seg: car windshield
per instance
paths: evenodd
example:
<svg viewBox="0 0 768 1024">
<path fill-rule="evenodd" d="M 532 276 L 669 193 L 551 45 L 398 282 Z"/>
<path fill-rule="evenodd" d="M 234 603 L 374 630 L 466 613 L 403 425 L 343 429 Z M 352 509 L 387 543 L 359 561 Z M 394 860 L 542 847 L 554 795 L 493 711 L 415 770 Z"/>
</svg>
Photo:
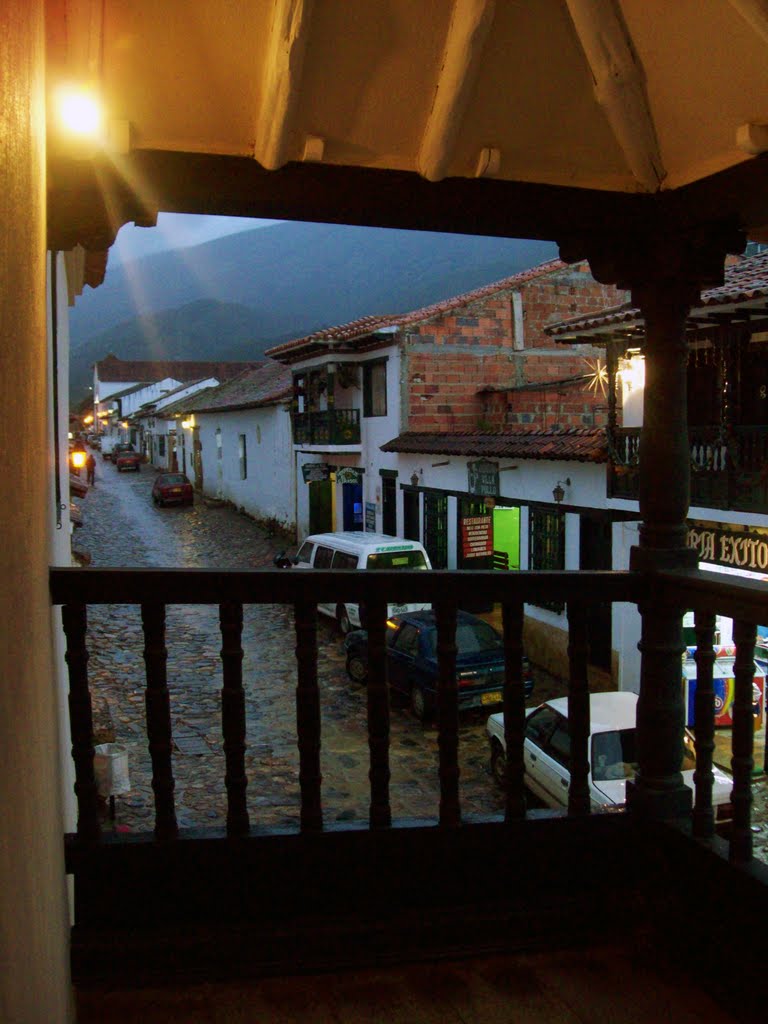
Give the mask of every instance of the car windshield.
<svg viewBox="0 0 768 1024">
<path fill-rule="evenodd" d="M 637 767 L 636 740 L 636 730 L 632 728 L 621 730 L 597 733 L 592 738 L 592 755 L 591 759 L 593 779 L 595 782 L 630 778 L 634 777 Z"/>
<path fill-rule="evenodd" d="M 594 734 L 592 738 L 592 777 L 595 782 L 633 778 L 637 769 L 636 730 L 633 728 Z M 693 736 L 687 729 L 684 736 L 682 761 L 680 771 L 694 770 L 696 766 L 696 756 Z"/>
<path fill-rule="evenodd" d="M 427 564 L 423 552 L 415 550 L 391 550 L 369 554 L 367 561 L 367 569 L 427 569 Z"/>
<path fill-rule="evenodd" d="M 169 474 L 160 478 L 158 482 L 162 485 L 177 485 L 186 483 L 187 481 L 184 475 L 180 474 Z"/>
<path fill-rule="evenodd" d="M 473 622 L 458 622 L 456 632 L 456 644 L 458 657 L 479 653 L 498 650 L 504 646 L 501 636 L 489 625 L 481 620 Z M 425 642 L 427 654 L 431 657 L 436 657 L 437 629 L 427 631 Z"/>
</svg>

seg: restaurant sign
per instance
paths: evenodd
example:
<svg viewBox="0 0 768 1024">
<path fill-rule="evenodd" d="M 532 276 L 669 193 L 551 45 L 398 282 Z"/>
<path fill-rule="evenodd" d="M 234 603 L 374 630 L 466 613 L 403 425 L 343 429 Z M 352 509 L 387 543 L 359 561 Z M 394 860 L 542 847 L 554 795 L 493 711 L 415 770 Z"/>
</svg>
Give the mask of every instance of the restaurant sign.
<svg viewBox="0 0 768 1024">
<path fill-rule="evenodd" d="M 756 529 L 740 529 L 726 526 L 722 524 L 692 521 L 688 525 L 688 546 L 696 550 L 700 561 L 712 564 L 744 569 L 753 572 L 768 572 L 768 531 Z"/>
<path fill-rule="evenodd" d="M 472 494 L 488 496 L 499 496 L 499 467 L 497 462 L 486 460 L 479 460 L 467 463 L 468 475 L 468 491 Z"/>
<path fill-rule="evenodd" d="M 493 533 L 491 516 L 474 516 L 461 519 L 462 553 L 464 558 L 486 557 L 493 554 Z"/>
</svg>

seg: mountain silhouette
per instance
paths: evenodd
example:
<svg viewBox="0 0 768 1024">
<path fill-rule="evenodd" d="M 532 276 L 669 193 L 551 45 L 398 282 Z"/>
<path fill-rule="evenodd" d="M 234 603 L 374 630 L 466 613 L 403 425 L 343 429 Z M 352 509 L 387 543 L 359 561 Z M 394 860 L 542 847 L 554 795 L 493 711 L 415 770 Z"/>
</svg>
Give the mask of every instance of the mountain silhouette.
<svg viewBox="0 0 768 1024">
<path fill-rule="evenodd" d="M 88 289 L 70 312 L 70 381 L 73 400 L 80 398 L 92 379 L 92 364 L 111 352 L 124 359 L 254 359 L 273 344 L 370 314 L 407 312 L 518 272 L 556 255 L 555 245 L 545 242 L 335 225 L 284 222 L 235 234 L 184 249 L 160 253 L 108 267 L 105 282 L 95 290 Z"/>
</svg>

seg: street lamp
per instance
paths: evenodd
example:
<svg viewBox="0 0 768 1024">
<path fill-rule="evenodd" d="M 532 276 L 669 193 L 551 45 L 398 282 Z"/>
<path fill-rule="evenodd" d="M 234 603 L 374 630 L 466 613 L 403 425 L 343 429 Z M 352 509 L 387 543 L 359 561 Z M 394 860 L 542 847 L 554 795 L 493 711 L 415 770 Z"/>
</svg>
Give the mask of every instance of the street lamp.
<svg viewBox="0 0 768 1024">
<path fill-rule="evenodd" d="M 563 483 L 570 488 L 571 484 L 570 478 L 567 478 L 563 481 L 558 481 L 553 489 L 553 497 L 556 504 L 559 504 L 563 501 L 565 494 Z"/>
</svg>

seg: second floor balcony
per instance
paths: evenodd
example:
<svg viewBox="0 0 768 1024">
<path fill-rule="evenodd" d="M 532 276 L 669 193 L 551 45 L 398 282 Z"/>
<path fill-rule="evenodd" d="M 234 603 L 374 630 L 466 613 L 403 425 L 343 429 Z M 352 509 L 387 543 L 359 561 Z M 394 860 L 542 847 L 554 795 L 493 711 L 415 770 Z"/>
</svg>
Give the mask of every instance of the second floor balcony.
<svg viewBox="0 0 768 1024">
<path fill-rule="evenodd" d="M 361 445 L 360 409 L 327 409 L 308 412 L 293 413 L 293 445 L 351 448 Z"/>
<path fill-rule="evenodd" d="M 689 431 L 690 461 L 690 502 L 695 506 L 751 512 L 765 512 L 768 508 L 768 426 L 737 426 L 724 430 L 715 426 L 690 426 Z M 608 497 L 637 500 L 639 495 L 639 454 L 641 428 L 616 428 L 609 433 L 609 461 Z"/>
</svg>

